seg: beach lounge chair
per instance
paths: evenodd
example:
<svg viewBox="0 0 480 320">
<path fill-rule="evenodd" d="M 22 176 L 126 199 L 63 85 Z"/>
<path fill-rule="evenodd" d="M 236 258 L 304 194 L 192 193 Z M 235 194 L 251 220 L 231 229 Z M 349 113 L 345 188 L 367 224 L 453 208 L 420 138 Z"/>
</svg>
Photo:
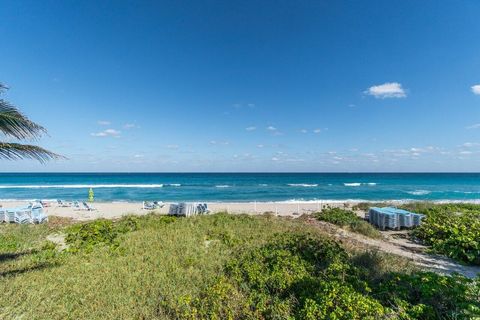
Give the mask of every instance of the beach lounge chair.
<svg viewBox="0 0 480 320">
<path fill-rule="evenodd" d="M 50 203 L 44 200 L 39 200 L 41 201 L 37 201 L 43 206 L 41 207 L 50 207 Z"/>
<path fill-rule="evenodd" d="M 156 208 L 162 208 L 166 205 L 161 201 L 154 201 L 153 203 Z"/>
<path fill-rule="evenodd" d="M 12 222 L 12 218 L 13 216 L 13 221 L 14 223 L 23 224 L 31 223 L 32 219 L 31 218 L 31 211 L 27 209 L 14 209 L 10 211 L 8 211 L 9 215 L 9 219 L 11 223 Z"/>
<path fill-rule="evenodd" d="M 33 206 L 31 210 L 31 222 L 35 224 L 43 223 L 48 221 L 48 216 L 45 214 L 42 206 L 36 205 L 38 206 Z"/>
<path fill-rule="evenodd" d="M 177 214 L 177 210 L 178 206 L 177 204 L 170 204 L 169 210 L 168 214 L 171 215 L 175 215 Z"/>
<path fill-rule="evenodd" d="M 145 201 L 143 203 L 143 208 L 141 209 L 146 210 L 152 210 L 156 209 L 156 207 L 153 203 Z"/>
<path fill-rule="evenodd" d="M 82 206 L 81 206 L 80 202 L 76 201 L 74 201 L 72 206 L 74 209 L 75 210 L 86 210 L 86 208 Z"/>
<path fill-rule="evenodd" d="M 59 207 L 70 207 L 72 206 L 72 202 L 68 202 L 63 200 L 57 200 L 57 203 Z"/>
<path fill-rule="evenodd" d="M 2 208 L 0 208 L 0 223 L 3 222 L 7 222 L 6 220 L 7 218 L 6 216 L 7 212 L 6 214 L 6 209 Z"/>
<path fill-rule="evenodd" d="M 3 220 L 7 223 L 15 223 L 15 217 L 16 213 L 15 209 L 6 209 L 5 214 L 5 220 Z"/>
<path fill-rule="evenodd" d="M 90 205 L 86 202 L 83 202 L 83 204 L 86 209 L 86 210 L 91 211 L 96 211 L 97 209 Z"/>
<path fill-rule="evenodd" d="M 201 204 L 197 204 L 196 209 L 196 214 L 208 214 L 210 211 L 209 212 L 208 207 L 206 203 L 199 203 Z"/>
</svg>

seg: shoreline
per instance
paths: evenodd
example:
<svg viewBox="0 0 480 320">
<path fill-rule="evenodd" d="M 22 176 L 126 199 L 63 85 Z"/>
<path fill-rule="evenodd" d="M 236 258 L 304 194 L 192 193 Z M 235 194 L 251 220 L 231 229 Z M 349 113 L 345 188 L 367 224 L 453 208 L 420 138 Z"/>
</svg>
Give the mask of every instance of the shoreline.
<svg viewBox="0 0 480 320">
<path fill-rule="evenodd" d="M 463 203 L 480 204 L 480 198 L 476 199 L 417 199 L 406 198 L 402 199 L 377 199 L 373 200 L 361 199 L 323 199 L 305 200 L 301 199 L 275 200 L 239 200 L 235 199 L 225 200 L 207 200 L 189 199 L 173 200 L 163 199 L 162 202 L 168 204 L 181 202 L 194 203 L 241 203 L 245 204 L 262 203 L 294 204 L 307 204 L 316 203 L 341 204 L 345 203 L 349 204 L 368 203 L 402 203 L 423 202 L 440 204 L 447 203 Z M 56 203 L 57 199 L 36 198 L 26 199 L 6 198 L 4 199 L 0 199 L 0 204 L 5 203 L 21 202 L 24 203 L 42 201 Z M 137 200 L 122 199 L 106 200 L 95 200 L 95 203 L 142 203 L 143 201 L 150 202 L 157 201 L 157 199 Z M 81 200 L 63 198 L 60 200 L 70 202 L 77 201 L 79 202 L 88 201 L 87 199 Z"/>
</svg>

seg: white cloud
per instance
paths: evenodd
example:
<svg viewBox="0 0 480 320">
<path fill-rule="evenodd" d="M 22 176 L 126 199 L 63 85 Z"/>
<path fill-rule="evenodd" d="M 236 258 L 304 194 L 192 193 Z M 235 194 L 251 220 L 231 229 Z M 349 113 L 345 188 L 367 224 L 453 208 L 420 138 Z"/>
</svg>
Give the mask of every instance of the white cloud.
<svg viewBox="0 0 480 320">
<path fill-rule="evenodd" d="M 478 124 L 469 125 L 471 126 L 466 127 L 466 129 L 476 129 L 480 128 L 480 123 L 476 123 Z"/>
<path fill-rule="evenodd" d="M 258 143 L 257 148 L 262 148 L 265 146 L 263 144 L 259 144 Z"/>
<path fill-rule="evenodd" d="M 171 144 L 166 146 L 168 147 L 166 148 L 171 149 L 175 149 L 175 150 L 179 148 L 179 146 L 174 144 Z"/>
<path fill-rule="evenodd" d="M 323 130 L 319 129 L 314 129 L 313 132 L 317 134 L 321 132 Z"/>
<path fill-rule="evenodd" d="M 460 154 L 463 155 L 469 155 L 473 153 L 470 151 L 461 151 Z"/>
<path fill-rule="evenodd" d="M 273 126 L 268 126 L 266 129 L 271 132 L 272 135 L 275 136 L 279 136 L 283 134 L 275 127 Z"/>
<path fill-rule="evenodd" d="M 97 123 L 98 125 L 107 126 L 111 124 L 111 122 L 109 121 L 104 120 L 101 120 L 97 121 Z"/>
<path fill-rule="evenodd" d="M 134 158 L 138 158 L 136 159 L 140 158 L 143 158 L 145 156 L 141 154 L 136 154 L 135 153 Z"/>
<path fill-rule="evenodd" d="M 273 158 L 270 160 L 275 161 L 279 161 L 279 158 L 275 157 L 271 157 Z"/>
<path fill-rule="evenodd" d="M 256 127 L 254 126 L 250 126 L 244 129 L 247 131 L 252 131 L 256 130 Z"/>
<path fill-rule="evenodd" d="M 212 145 L 228 145 L 231 144 L 227 141 L 221 141 L 211 140 L 210 143 Z"/>
<path fill-rule="evenodd" d="M 476 95 L 480 95 L 480 84 L 478 84 L 471 87 L 472 92 Z"/>
<path fill-rule="evenodd" d="M 125 129 L 130 129 L 138 127 L 134 124 L 132 123 L 128 123 L 123 126 Z"/>
<path fill-rule="evenodd" d="M 250 108 L 254 108 L 255 106 L 255 104 L 253 103 L 237 103 L 233 104 L 233 107 L 238 109 L 242 108 L 246 108 L 246 107 Z"/>
<path fill-rule="evenodd" d="M 480 143 L 468 142 L 464 142 L 466 143 L 462 144 L 462 147 L 468 148 L 480 146 Z"/>
<path fill-rule="evenodd" d="M 305 160 L 301 158 L 288 158 L 284 160 L 287 162 L 304 162 Z"/>
<path fill-rule="evenodd" d="M 392 82 L 390 83 L 386 83 L 379 85 L 373 86 L 369 88 L 365 91 L 365 94 L 373 96 L 376 98 L 384 99 L 385 98 L 404 98 L 406 97 L 406 93 L 401 84 L 396 82 Z"/>
<path fill-rule="evenodd" d="M 306 133 L 309 131 L 305 129 L 301 129 L 300 132 L 302 133 Z"/>
<path fill-rule="evenodd" d="M 91 136 L 98 137 L 112 137 L 116 138 L 120 137 L 121 132 L 117 130 L 113 129 L 106 129 L 106 130 L 99 132 L 95 133 L 91 133 Z"/>
</svg>

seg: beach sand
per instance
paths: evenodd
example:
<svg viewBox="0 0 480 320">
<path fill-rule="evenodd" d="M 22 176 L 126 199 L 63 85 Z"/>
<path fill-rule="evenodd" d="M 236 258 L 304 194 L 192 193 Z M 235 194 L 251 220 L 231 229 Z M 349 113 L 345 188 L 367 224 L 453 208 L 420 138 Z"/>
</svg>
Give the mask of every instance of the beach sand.
<svg viewBox="0 0 480 320">
<path fill-rule="evenodd" d="M 281 216 L 290 216 L 294 217 L 319 211 L 326 206 L 337 207 L 350 207 L 356 203 L 354 202 L 343 203 L 339 202 L 298 202 L 293 203 L 283 202 L 207 202 L 209 210 L 213 213 L 222 212 L 226 212 L 236 214 L 262 214 L 269 212 Z M 165 207 L 154 210 L 144 210 L 141 202 L 96 202 L 91 205 L 97 210 L 92 211 L 80 210 L 70 207 L 59 207 L 57 203 L 51 202 L 50 206 L 43 208 L 47 215 L 71 218 L 75 220 L 89 220 L 101 218 L 111 219 L 131 214 L 138 215 L 144 215 L 153 212 L 159 214 L 167 214 L 171 203 L 165 203 Z M 5 208 L 10 208 L 24 206 L 29 202 L 11 201 L 2 201 L 0 204 Z"/>
</svg>

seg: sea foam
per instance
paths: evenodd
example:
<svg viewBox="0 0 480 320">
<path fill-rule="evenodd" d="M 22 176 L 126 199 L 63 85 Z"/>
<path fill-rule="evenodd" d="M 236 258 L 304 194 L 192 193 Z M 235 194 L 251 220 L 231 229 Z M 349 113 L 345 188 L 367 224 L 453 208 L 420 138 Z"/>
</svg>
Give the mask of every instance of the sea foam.
<svg viewBox="0 0 480 320">
<path fill-rule="evenodd" d="M 0 185 L 0 189 L 42 189 L 47 188 L 68 189 L 94 188 L 162 188 L 164 184 L 83 184 L 55 185 Z"/>
<path fill-rule="evenodd" d="M 426 195 L 431 193 L 431 191 L 425 190 L 417 190 L 413 191 L 407 191 L 408 194 L 415 195 Z"/>
</svg>

